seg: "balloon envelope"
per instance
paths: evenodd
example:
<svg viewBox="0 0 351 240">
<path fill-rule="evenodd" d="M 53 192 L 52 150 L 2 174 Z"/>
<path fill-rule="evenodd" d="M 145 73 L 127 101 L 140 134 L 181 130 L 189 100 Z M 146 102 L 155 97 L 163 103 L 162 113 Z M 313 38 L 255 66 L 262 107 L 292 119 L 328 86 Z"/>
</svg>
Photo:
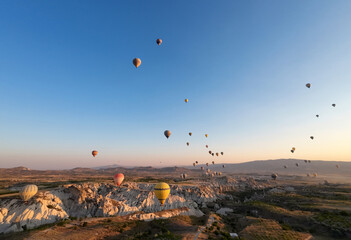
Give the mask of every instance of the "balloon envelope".
<svg viewBox="0 0 351 240">
<path fill-rule="evenodd" d="M 94 150 L 92 152 L 93 157 L 95 157 L 98 153 L 98 151 Z"/>
<path fill-rule="evenodd" d="M 185 103 L 188 103 L 188 99 L 185 99 Z"/>
<path fill-rule="evenodd" d="M 23 187 L 21 191 L 19 192 L 19 196 L 20 196 L 22 200 L 27 201 L 33 197 L 37 192 L 38 191 L 38 187 L 36 185 L 30 184 L 32 185 L 27 185 Z"/>
<path fill-rule="evenodd" d="M 116 173 L 118 174 L 115 174 L 113 178 L 116 185 L 119 186 L 120 186 L 121 182 L 122 183 L 124 179 L 124 174 L 120 173 Z"/>
<path fill-rule="evenodd" d="M 162 183 L 157 183 L 154 188 L 154 192 L 157 198 L 161 204 L 161 206 L 163 206 L 170 193 L 170 187 L 167 183 L 161 182 Z"/>
<path fill-rule="evenodd" d="M 140 66 L 141 62 L 142 61 L 138 58 L 134 58 L 133 61 L 133 65 L 137 68 Z"/>
<path fill-rule="evenodd" d="M 192 134 L 193 133 L 189 132 L 189 136 L 192 136 Z"/>
<path fill-rule="evenodd" d="M 159 46 L 160 45 L 162 44 L 162 39 L 157 39 L 156 42 Z"/>
<path fill-rule="evenodd" d="M 169 136 L 170 138 L 171 132 L 169 130 L 165 130 L 167 131 L 164 131 L 164 134 L 168 140 Z"/>
</svg>

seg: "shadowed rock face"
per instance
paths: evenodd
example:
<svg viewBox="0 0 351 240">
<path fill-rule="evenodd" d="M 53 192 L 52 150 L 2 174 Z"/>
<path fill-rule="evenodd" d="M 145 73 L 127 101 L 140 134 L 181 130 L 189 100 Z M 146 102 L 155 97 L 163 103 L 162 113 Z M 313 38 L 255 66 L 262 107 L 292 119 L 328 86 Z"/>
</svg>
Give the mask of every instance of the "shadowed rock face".
<svg viewBox="0 0 351 240">
<path fill-rule="evenodd" d="M 190 186 L 182 185 L 171 185 L 171 194 L 162 208 L 153 192 L 154 184 L 132 183 L 126 183 L 118 187 L 109 184 L 97 183 L 90 183 L 66 185 L 53 190 L 40 193 L 32 199 L 26 204 L 22 201 L 18 199 L 7 199 L 0 201 L 0 231 L 5 233 L 17 231 L 22 231 L 24 227 L 28 229 L 34 228 L 41 225 L 51 223 L 70 217 L 93 217 L 120 216 L 142 211 L 146 213 L 152 213 L 170 209 L 186 208 L 187 212 L 183 210 L 178 213 L 180 214 L 202 216 L 203 214 L 199 207 L 215 201 L 226 196 L 222 192 L 228 190 L 255 188 L 263 188 L 264 186 L 251 179 L 242 178 L 237 180 L 224 177 L 215 179 L 211 183 Z"/>
</svg>

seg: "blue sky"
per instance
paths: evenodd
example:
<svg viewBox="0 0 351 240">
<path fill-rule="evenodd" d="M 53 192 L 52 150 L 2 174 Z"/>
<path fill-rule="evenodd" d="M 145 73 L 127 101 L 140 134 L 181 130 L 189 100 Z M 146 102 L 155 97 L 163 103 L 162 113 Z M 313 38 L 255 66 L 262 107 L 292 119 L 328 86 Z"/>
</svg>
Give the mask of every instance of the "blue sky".
<svg viewBox="0 0 351 240">
<path fill-rule="evenodd" d="M 351 157 L 350 147 L 351 137 L 350 119 L 351 115 L 351 1 L 132 1 L 13 1 L 0 1 L 0 151 L 0 167 L 24 166 L 41 169 L 101 166 L 109 164 L 162 166 L 191 164 L 195 160 L 205 163 L 212 160 L 204 146 L 208 144 L 211 150 L 226 153 L 217 162 L 240 162 L 260 159 L 297 158 L 350 161 Z M 137 69 L 131 64 L 134 57 L 139 57 L 143 64 Z M 168 140 L 162 135 L 167 128 L 173 132 Z M 98 157 L 91 158 L 93 148 L 99 151 Z M 162 37 L 163 44 L 158 47 L 154 41 Z M 298 148 L 293 156 L 289 151 L 292 146 Z M 303 86 L 311 81 L 311 90 Z M 314 142 L 309 139 L 310 135 L 316 136 Z M 187 135 L 189 131 L 193 132 L 192 138 Z M 315 114 L 320 114 L 320 119 L 315 118 Z M 190 103 L 183 103 L 186 97 Z M 336 109 L 330 106 L 336 102 Z M 191 145 L 186 148 L 187 140 Z M 209 134 L 208 140 L 203 136 Z"/>
</svg>

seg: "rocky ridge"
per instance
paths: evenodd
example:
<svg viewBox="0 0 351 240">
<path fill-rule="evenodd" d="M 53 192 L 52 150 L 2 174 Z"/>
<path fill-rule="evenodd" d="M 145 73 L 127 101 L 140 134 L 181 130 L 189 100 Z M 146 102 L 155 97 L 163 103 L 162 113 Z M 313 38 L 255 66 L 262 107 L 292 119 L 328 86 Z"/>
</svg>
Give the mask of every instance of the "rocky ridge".
<svg viewBox="0 0 351 240">
<path fill-rule="evenodd" d="M 266 188 L 267 184 L 263 182 L 259 183 L 251 178 L 232 178 L 223 177 L 213 179 L 209 182 L 196 185 L 171 185 L 171 194 L 162 208 L 153 192 L 154 184 L 142 183 L 125 183 L 119 187 L 113 185 L 101 183 L 89 183 L 65 185 L 53 190 L 38 193 L 35 197 L 26 203 L 19 199 L 6 199 L 0 200 L 0 233 L 16 232 L 34 228 L 44 224 L 53 223 L 69 217 L 85 218 L 96 217 L 121 216 L 138 212 L 147 213 L 154 213 L 169 209 L 183 209 L 178 214 L 185 215 L 189 215 L 202 216 L 201 207 L 206 207 L 206 203 L 212 203 L 226 196 L 224 192 L 229 190 L 254 189 Z M 153 214 L 145 214 L 140 220 L 151 220 L 157 217 Z"/>
</svg>

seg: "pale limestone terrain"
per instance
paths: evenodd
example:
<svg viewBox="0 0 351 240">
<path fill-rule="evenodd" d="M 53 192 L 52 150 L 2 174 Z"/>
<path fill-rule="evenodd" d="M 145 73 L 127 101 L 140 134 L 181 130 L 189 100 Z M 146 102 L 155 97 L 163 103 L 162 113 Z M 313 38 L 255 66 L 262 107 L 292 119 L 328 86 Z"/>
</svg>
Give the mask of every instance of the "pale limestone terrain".
<svg viewBox="0 0 351 240">
<path fill-rule="evenodd" d="M 44 191 L 39 193 L 32 199 L 26 203 L 18 198 L 0 200 L 0 233 L 16 232 L 34 228 L 44 224 L 52 223 L 70 217 L 87 218 L 96 217 L 123 216 L 133 213 L 142 212 L 146 214 L 139 214 L 140 220 L 152 220 L 160 217 L 165 218 L 168 216 L 159 216 L 153 213 L 169 209 L 182 209 L 176 214 L 185 215 L 203 216 L 201 207 L 206 207 L 206 205 L 231 196 L 223 193 L 224 191 L 246 189 L 261 189 L 267 186 L 269 183 L 261 182 L 257 182 L 252 178 L 235 178 L 222 177 L 213 179 L 210 182 L 193 185 L 171 185 L 171 194 L 162 208 L 153 192 L 154 184 L 146 183 L 125 183 L 118 187 L 110 184 L 102 183 L 86 183 L 65 185 L 49 191 Z M 174 213 L 169 216 L 174 216 Z"/>
</svg>

